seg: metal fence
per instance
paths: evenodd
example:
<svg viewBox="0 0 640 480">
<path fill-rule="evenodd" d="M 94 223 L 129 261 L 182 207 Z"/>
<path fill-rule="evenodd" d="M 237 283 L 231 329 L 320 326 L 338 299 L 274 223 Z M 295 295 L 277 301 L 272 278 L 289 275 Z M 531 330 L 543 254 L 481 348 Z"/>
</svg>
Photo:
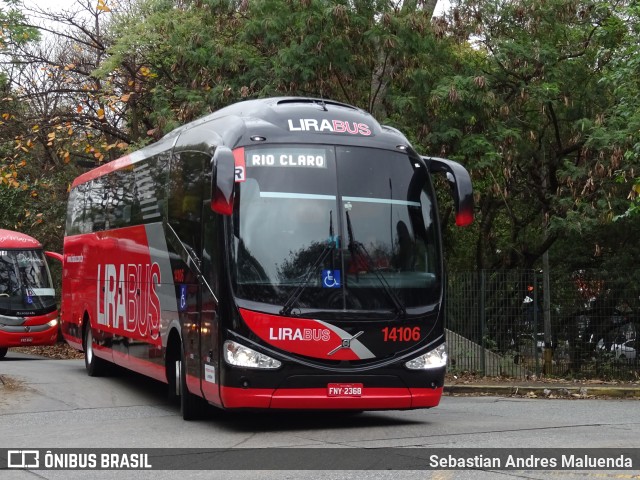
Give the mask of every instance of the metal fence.
<svg viewBox="0 0 640 480">
<path fill-rule="evenodd" d="M 640 333 L 640 272 L 577 271 L 570 273 L 552 273 L 545 279 L 542 272 L 524 270 L 499 271 L 450 272 L 448 278 L 446 327 L 450 372 L 469 372 L 492 376 L 506 376 L 522 378 L 533 375 L 544 375 L 560 377 L 606 379 L 636 379 L 640 377 L 638 333 Z M 544 285 L 548 285 L 546 295 Z"/>
</svg>

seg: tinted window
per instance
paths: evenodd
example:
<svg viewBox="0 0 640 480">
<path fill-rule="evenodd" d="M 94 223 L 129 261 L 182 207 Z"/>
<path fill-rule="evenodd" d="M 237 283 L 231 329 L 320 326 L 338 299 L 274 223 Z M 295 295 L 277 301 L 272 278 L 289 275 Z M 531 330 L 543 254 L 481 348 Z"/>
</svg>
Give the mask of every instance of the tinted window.
<svg viewBox="0 0 640 480">
<path fill-rule="evenodd" d="M 165 210 L 168 169 L 168 154 L 162 153 L 150 159 L 139 162 L 134 165 L 112 172 L 75 187 L 70 193 L 66 225 L 67 235 L 94 232 L 160 221 Z"/>
<path fill-rule="evenodd" d="M 171 165 L 171 173 L 169 177 L 169 187 L 170 193 L 168 205 L 168 217 L 180 240 L 188 245 L 196 251 L 200 251 L 200 231 L 204 190 L 204 169 L 210 160 L 209 155 L 201 152 L 181 152 L 172 158 Z"/>
</svg>

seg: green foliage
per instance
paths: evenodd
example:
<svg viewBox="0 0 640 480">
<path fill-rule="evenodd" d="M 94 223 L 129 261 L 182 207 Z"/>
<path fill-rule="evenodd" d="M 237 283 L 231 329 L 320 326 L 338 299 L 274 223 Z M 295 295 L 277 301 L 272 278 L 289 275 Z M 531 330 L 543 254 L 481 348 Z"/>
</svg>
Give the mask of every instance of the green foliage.
<svg viewBox="0 0 640 480">
<path fill-rule="evenodd" d="M 66 203 L 68 187 L 72 181 L 80 172 L 75 168 L 69 166 L 64 170 L 41 172 L 33 165 L 21 169 L 18 179 L 21 185 L 20 189 L 5 185 L 0 185 L 0 203 L 3 207 L 0 211 L 0 228 L 21 231 L 29 234 L 38 239 L 47 249 L 62 252 L 62 237 L 64 233 L 64 221 L 66 214 Z"/>
<path fill-rule="evenodd" d="M 622 104 L 612 104 L 618 86 L 607 79 L 618 53 L 636 43 L 632 31 L 625 28 L 625 21 L 631 15 L 624 3 L 528 0 L 515 2 L 462 0 L 457 3 L 450 17 L 455 35 L 475 42 L 475 73 L 469 72 L 465 82 L 459 72 L 434 91 L 437 101 L 450 109 L 439 111 L 451 121 L 452 116 L 463 135 L 451 135 L 451 127 L 430 136 L 437 142 L 449 142 L 438 148 L 473 169 L 481 224 L 476 265 L 490 267 L 534 266 L 542 254 L 560 238 L 574 232 L 586 232 L 602 224 L 608 224 L 624 202 L 625 194 L 614 173 L 622 168 L 628 177 L 633 177 L 632 165 L 621 166 L 624 149 L 619 140 L 628 139 L 633 126 L 624 133 L 605 124 L 605 119 Z"/>
<path fill-rule="evenodd" d="M 20 8 L 22 2 L 19 0 L 2 0 L 0 3 L 0 20 L 2 27 L 0 31 L 0 51 L 4 53 L 12 45 L 23 45 L 39 38 L 39 34 L 38 30 L 28 25 L 25 16 Z"/>
<path fill-rule="evenodd" d="M 4 57 L 10 54 L 13 47 L 24 45 L 29 42 L 35 41 L 39 39 L 39 33 L 37 29 L 27 26 L 25 21 L 25 17 L 20 8 L 20 0 L 2 0 L 0 3 L 0 56 Z M 0 90 L 6 89 L 7 78 L 6 73 L 0 69 Z"/>
</svg>

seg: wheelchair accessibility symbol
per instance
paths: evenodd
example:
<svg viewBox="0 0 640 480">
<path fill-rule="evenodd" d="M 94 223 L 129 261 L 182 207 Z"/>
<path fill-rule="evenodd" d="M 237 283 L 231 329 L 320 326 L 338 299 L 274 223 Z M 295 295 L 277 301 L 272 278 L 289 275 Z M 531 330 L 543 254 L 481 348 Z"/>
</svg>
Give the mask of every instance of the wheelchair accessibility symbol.
<svg viewBox="0 0 640 480">
<path fill-rule="evenodd" d="M 341 288 L 340 277 L 340 270 L 322 270 L 322 282 L 323 288 Z"/>
<path fill-rule="evenodd" d="M 180 294 L 179 295 L 179 304 L 178 308 L 180 312 L 183 312 L 187 310 L 187 285 L 183 284 L 180 284 L 179 287 Z"/>
</svg>

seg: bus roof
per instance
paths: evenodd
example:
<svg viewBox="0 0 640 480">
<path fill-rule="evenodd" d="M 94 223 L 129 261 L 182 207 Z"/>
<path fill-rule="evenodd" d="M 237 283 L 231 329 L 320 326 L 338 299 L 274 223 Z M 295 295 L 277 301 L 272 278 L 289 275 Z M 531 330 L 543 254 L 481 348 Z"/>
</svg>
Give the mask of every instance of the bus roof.
<svg viewBox="0 0 640 480">
<path fill-rule="evenodd" d="M 224 118 L 234 117 L 244 119 L 245 121 L 256 120 L 274 125 L 293 118 L 302 118 L 307 117 L 314 112 L 329 112 L 334 114 L 339 113 L 343 120 L 347 120 L 365 122 L 371 126 L 377 133 L 386 127 L 381 127 L 371 114 L 357 107 L 348 104 L 327 99 L 308 97 L 271 97 L 269 98 L 248 100 L 237 102 L 184 125 L 166 134 L 163 139 L 171 138 L 198 125 Z"/>
<path fill-rule="evenodd" d="M 357 107 L 332 100 L 307 97 L 271 97 L 271 98 L 247 100 L 235 103 L 186 124 L 168 133 L 157 142 L 98 167 L 81 175 L 74 180 L 73 187 L 97 178 L 108 173 L 134 164 L 156 153 L 174 148 L 188 132 L 197 133 L 197 137 L 210 146 L 225 145 L 234 149 L 242 141 L 250 143 L 256 137 L 284 143 L 290 142 L 321 143 L 358 144 L 366 138 L 369 145 L 384 148 L 394 149 L 399 145 L 410 147 L 408 140 L 401 132 L 394 128 L 382 125 L 369 113 Z M 332 136 L 333 140 L 329 141 L 327 136 Z"/>
<path fill-rule="evenodd" d="M 2 229 L 0 229 L 0 249 L 29 249 L 42 248 L 42 244 L 31 236 L 18 232 Z"/>
</svg>

